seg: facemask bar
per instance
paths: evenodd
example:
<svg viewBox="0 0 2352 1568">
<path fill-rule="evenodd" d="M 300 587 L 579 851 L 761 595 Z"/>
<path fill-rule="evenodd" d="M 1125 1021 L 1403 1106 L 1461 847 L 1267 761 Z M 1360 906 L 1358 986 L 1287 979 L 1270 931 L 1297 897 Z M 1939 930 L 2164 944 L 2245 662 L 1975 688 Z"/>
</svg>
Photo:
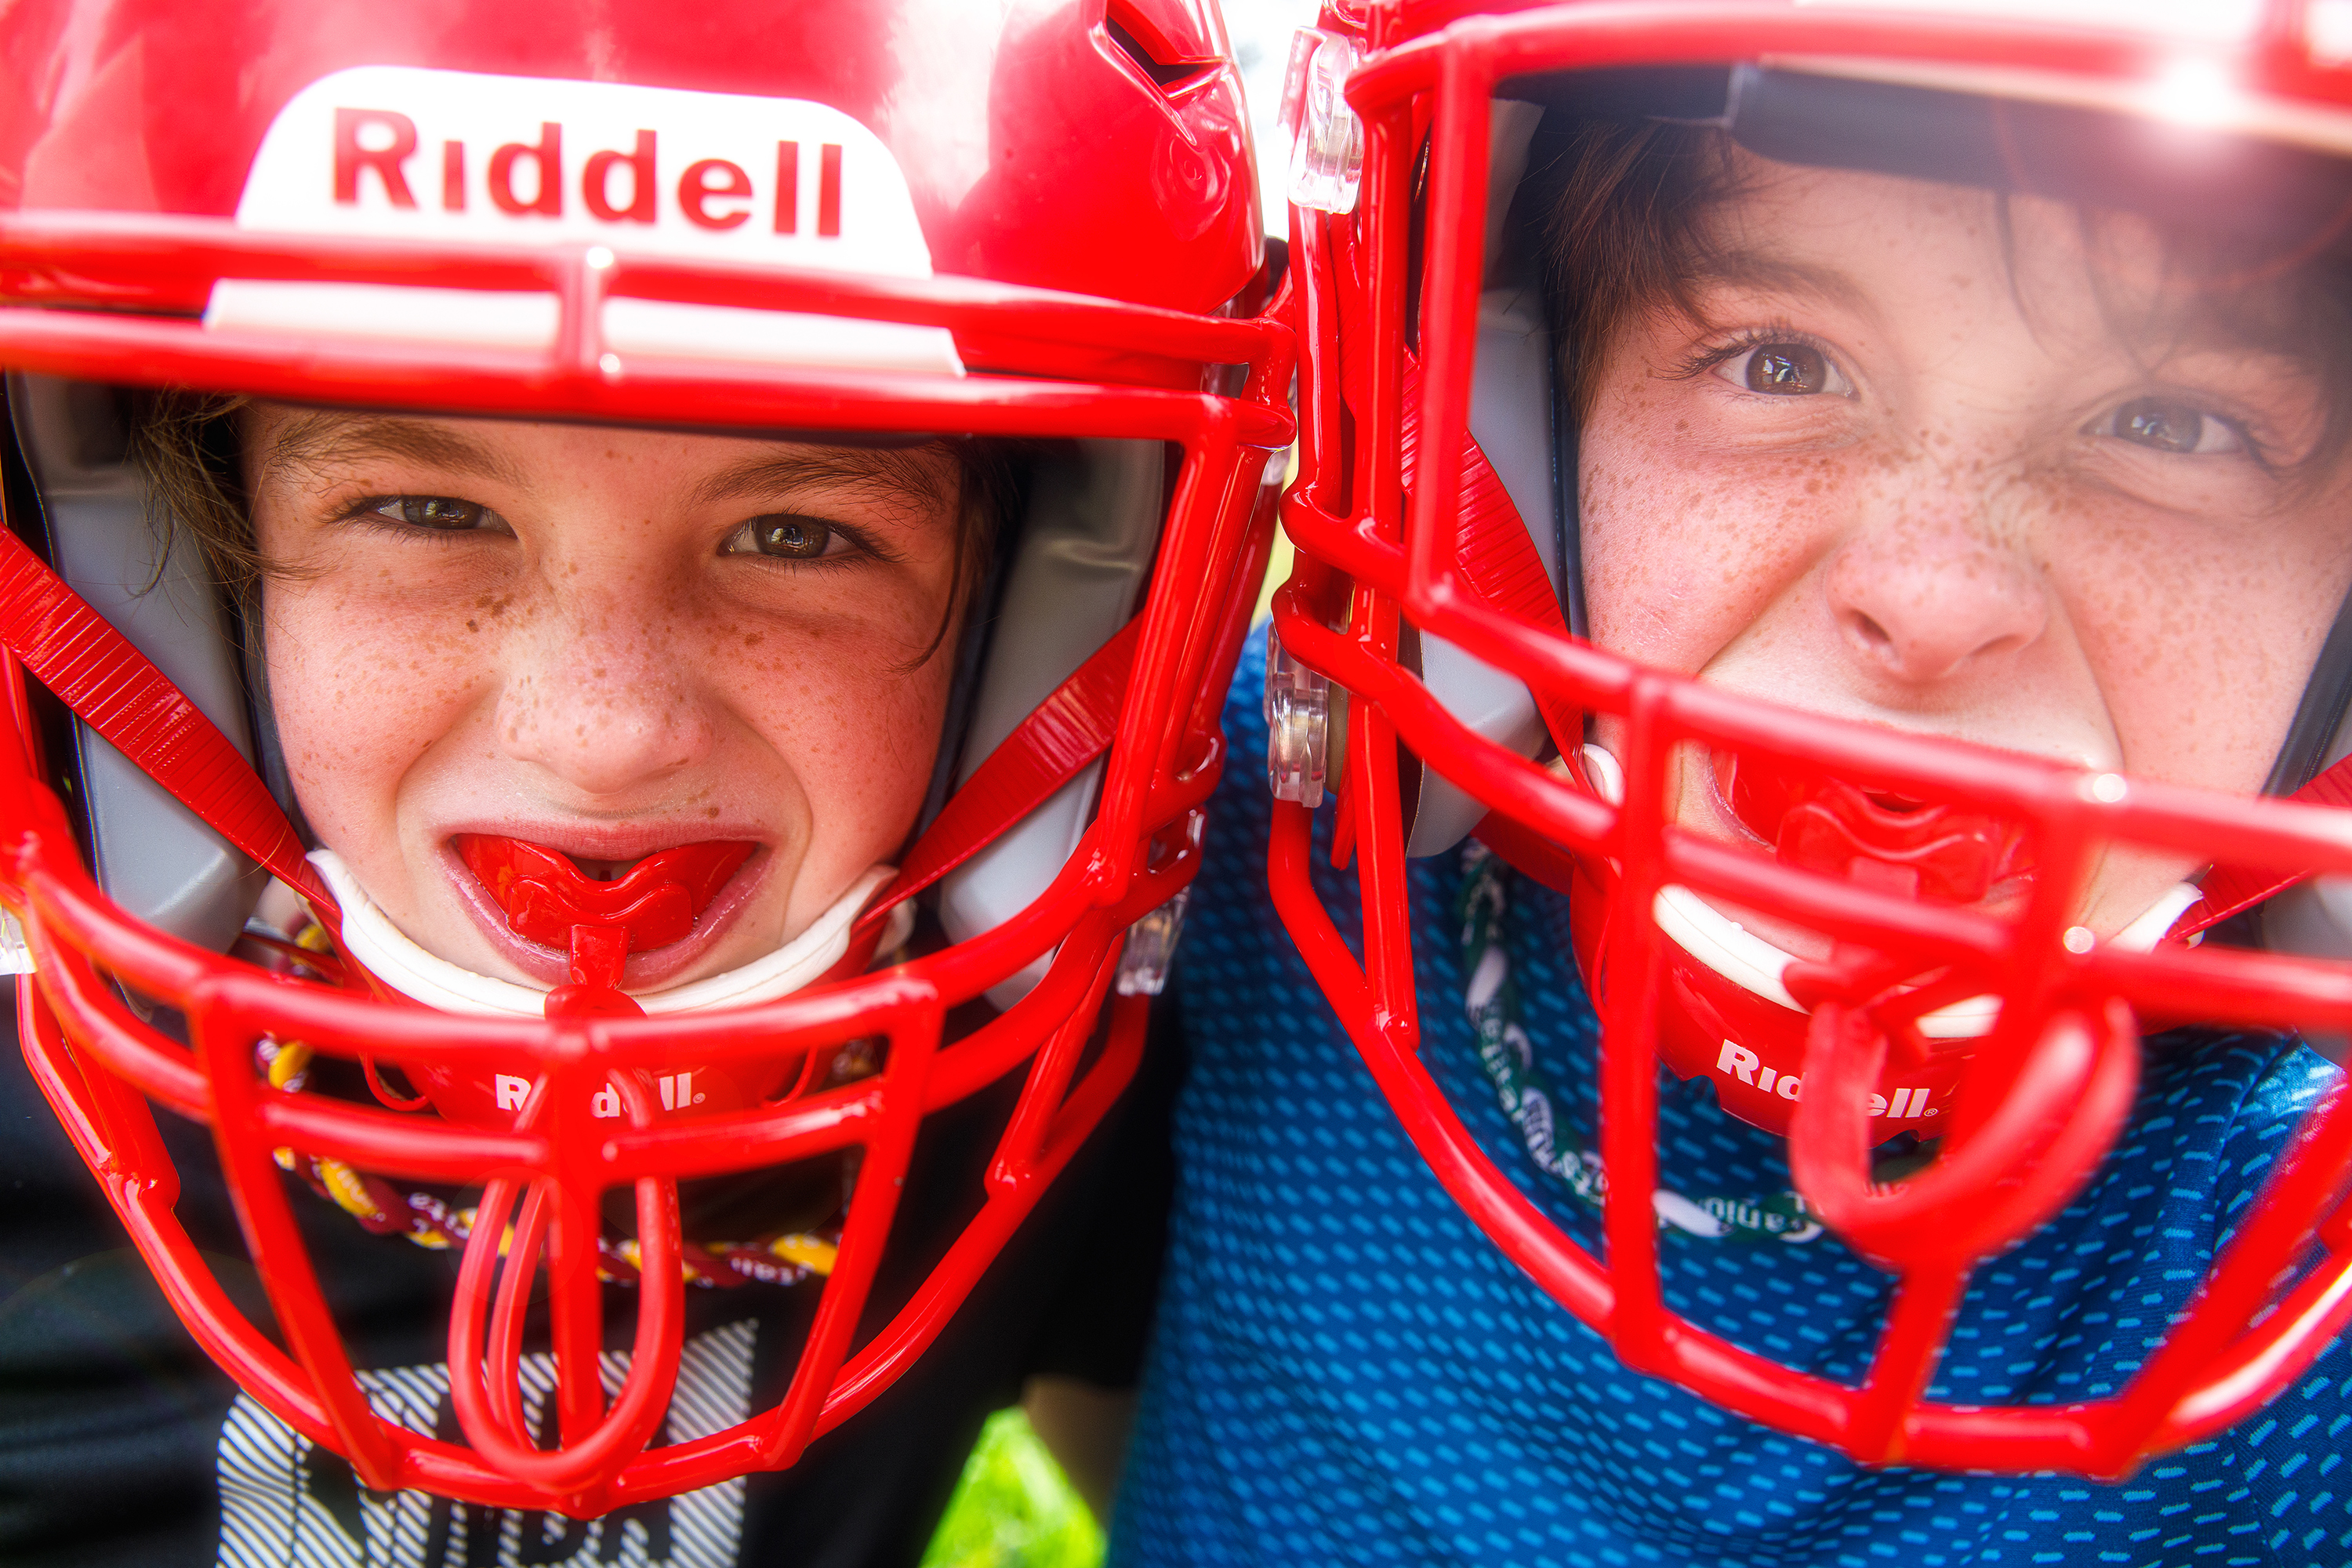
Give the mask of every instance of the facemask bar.
<svg viewBox="0 0 2352 1568">
<path fill-rule="evenodd" d="M 1529 142 L 1542 116 L 1540 105 L 1499 100 L 1492 111 L 1495 140 L 1469 428 L 1522 522 L 1555 597 L 1567 587 L 1566 510 L 1553 416 L 1554 348 L 1543 302 L 1540 261 L 1519 252 L 1507 216 L 1527 165 Z M 1437 635 L 1418 639 L 1422 682 L 1470 729 L 1524 756 L 1535 756 L 1548 739 L 1543 717 L 1528 688 Z M 1486 814 L 1486 808 L 1425 768 L 1418 780 L 1408 857 L 1439 854 L 1459 843 Z"/>
<path fill-rule="evenodd" d="M 1359 966 L 1307 883 L 1307 811 L 1277 803 L 1269 868 L 1276 903 L 1393 1107 L 1451 1194 L 1547 1290 L 1608 1335 L 1629 1364 L 1675 1380 L 1734 1410 L 1875 1462 L 2049 1468 L 2109 1476 L 2240 1417 L 2315 1357 L 2351 1310 L 2352 1237 L 2336 1209 L 2352 1161 L 2335 1100 L 2313 1116 L 2189 1320 L 2123 1397 L 2087 1406 L 1964 1410 L 1922 1401 L 1949 1305 L 1976 1257 L 2033 1227 L 2083 1180 L 2128 1109 L 2138 1028 L 2108 1000 L 2262 1026 L 2343 1018 L 2352 988 L 2338 972 L 2242 952 L 2077 950 L 2065 921 L 2087 855 L 2113 837 L 2193 854 L 2223 834 L 2252 861 L 2333 869 L 2344 862 L 2332 821 L 2306 809 L 2097 779 L 1935 741 L 1873 733 L 1644 671 L 1490 608 L 1465 569 L 1463 432 L 1474 415 L 1481 235 L 1496 86 L 1537 70 L 1749 56 L 1874 57 L 2008 64 L 2000 38 L 1960 24 L 1874 16 L 1858 42 L 1853 19 L 1707 7 L 1664 14 L 1639 28 L 1559 9 L 1483 22 L 1377 54 L 1349 83 L 1368 142 L 1360 222 L 1294 215 L 1305 289 L 1300 321 L 1319 356 L 1306 398 L 1304 479 L 1285 514 L 1304 563 L 1276 602 L 1285 651 L 1353 693 L 1345 786 L 1363 890 L 1366 961 Z M 1605 957 L 1602 1134 L 1609 1179 L 1604 1268 L 1538 1214 L 1470 1138 L 1419 1061 L 1391 748 L 1400 738 L 1460 787 L 1497 808 L 1551 866 L 1619 867 L 1614 908 L 1644 911 L 1668 880 L 1735 903 L 1781 910 L 1820 931 L 1895 953 L 1884 982 L 1939 966 L 2003 980 L 2004 1022 L 1980 1048 L 1960 1121 L 1999 1158 L 2008 1121 L 2033 1103 L 2063 1108 L 2036 1145 L 2025 1187 L 1991 1214 L 1969 1215 L 1966 1180 L 1917 1183 L 1911 1199 L 1951 1226 L 1924 1247 L 1902 1247 L 1871 1217 L 1856 1106 L 1810 1096 L 1796 1143 L 1810 1187 L 1906 1281 L 1875 1369 L 1861 1388 L 1844 1389 L 1750 1356 L 1664 1311 L 1655 1265 L 1653 1036 L 1664 943 L 1654 921 L 1619 918 Z M 1662 815 L 1664 759 L 1692 742 L 1738 748 L 1922 791 L 1957 787 L 2036 825 L 2046 869 L 2021 916 L 1997 921 L 1771 867 L 1669 831 Z M 1622 806 L 1549 778 L 1471 731 L 1397 663 L 1398 613 L 1564 700 L 1625 716 L 1631 726 Z M 1406 407 L 1405 268 L 1414 159 L 1426 136 L 1431 151 L 1416 477 L 1405 508 L 1391 453 Z M 1818 1002 L 1806 1075 L 1832 1084 L 1857 1060 L 1847 1029 L 1873 981 L 1857 969 Z M 2090 35 L 2048 42 L 2049 68 L 2130 80 L 2152 77 L 2165 57 L 2152 42 Z M 2259 1329 L 2251 1322 L 2316 1223 L 2323 1254 Z M 1344 408 L 1331 375 L 1341 322 L 1350 326 Z M 1973 1159 L 1964 1133 L 1948 1161 Z"/>
</svg>

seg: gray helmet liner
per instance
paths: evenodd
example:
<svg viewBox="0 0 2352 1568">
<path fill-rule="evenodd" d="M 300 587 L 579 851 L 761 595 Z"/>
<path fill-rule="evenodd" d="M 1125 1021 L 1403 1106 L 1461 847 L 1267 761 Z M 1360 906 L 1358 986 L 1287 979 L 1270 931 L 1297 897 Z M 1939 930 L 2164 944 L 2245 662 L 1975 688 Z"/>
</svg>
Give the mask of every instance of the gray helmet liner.
<svg viewBox="0 0 2352 1568">
<path fill-rule="evenodd" d="M 12 372 L 6 377 L 7 404 L 17 446 L 39 496 L 47 552 L 58 574 L 159 668 L 249 760 L 254 756 L 232 620 L 214 588 L 201 547 L 183 531 L 175 532 L 161 563 L 144 478 L 124 458 L 124 437 L 110 392 L 85 384 Z M 74 756 L 100 885 L 128 913 L 197 945 L 223 951 L 236 939 L 268 879 L 262 870 L 79 718 L 73 721 Z"/>
<path fill-rule="evenodd" d="M 1528 146 L 1544 110 L 1535 103 L 1499 99 L 1492 105 L 1489 204 L 1469 428 L 1517 510 L 1557 595 L 1570 595 L 1572 470 L 1563 476 L 1555 414 L 1555 359 L 1538 266 L 1506 219 L 1527 169 Z M 1541 713 L 1526 684 L 1433 635 L 1418 637 L 1421 678 L 1432 693 L 1465 728 L 1525 756 L 1538 755 L 1548 737 Z M 1486 813 L 1484 805 L 1423 763 L 1405 853 L 1417 857 L 1440 854 L 1463 840 Z"/>
<path fill-rule="evenodd" d="M 1086 440 L 1039 464 L 1031 475 L 1026 511 L 974 698 L 956 781 L 959 788 L 1026 716 L 1135 614 L 1160 538 L 1166 479 L 1165 448 L 1157 442 Z M 1093 816 L 1104 766 L 1099 760 L 941 882 L 939 912 L 947 935 L 959 942 L 992 929 L 1033 901 L 1059 873 Z M 1049 952 L 990 992 L 991 1000 L 1006 1006 L 1034 986 L 1053 956 Z"/>
</svg>

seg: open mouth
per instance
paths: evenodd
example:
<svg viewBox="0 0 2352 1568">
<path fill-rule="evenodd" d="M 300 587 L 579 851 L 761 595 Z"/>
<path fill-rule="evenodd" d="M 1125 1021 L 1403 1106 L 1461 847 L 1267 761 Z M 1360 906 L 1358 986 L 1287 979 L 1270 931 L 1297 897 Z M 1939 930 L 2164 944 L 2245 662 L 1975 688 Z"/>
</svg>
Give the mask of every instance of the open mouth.
<svg viewBox="0 0 2352 1568">
<path fill-rule="evenodd" d="M 1906 890 L 1939 902 L 1966 905 L 2021 896 L 2032 877 L 2033 858 L 2021 824 L 1863 782 L 1833 777 L 1776 761 L 1717 749 L 1711 755 L 1711 778 L 1718 811 L 1783 861 L 1844 879 L 1863 874 L 1877 886 Z"/>
</svg>

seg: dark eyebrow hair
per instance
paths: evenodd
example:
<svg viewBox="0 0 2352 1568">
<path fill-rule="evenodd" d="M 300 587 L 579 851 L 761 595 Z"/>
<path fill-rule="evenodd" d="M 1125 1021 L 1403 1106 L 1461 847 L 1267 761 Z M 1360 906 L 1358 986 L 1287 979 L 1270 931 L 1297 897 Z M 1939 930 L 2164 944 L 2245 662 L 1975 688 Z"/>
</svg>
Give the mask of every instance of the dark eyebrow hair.
<svg viewBox="0 0 2352 1568">
<path fill-rule="evenodd" d="M 448 470 L 520 487 L 523 476 L 503 456 L 467 434 L 434 421 L 383 415 L 353 415 L 324 410 L 307 410 L 296 414 L 283 425 L 256 464 L 257 486 L 283 473 L 375 458 L 391 458 L 433 465 Z"/>
<path fill-rule="evenodd" d="M 751 456 L 712 475 L 696 486 L 688 500 L 696 505 L 775 494 L 806 485 L 845 484 L 876 492 L 893 492 L 919 502 L 944 508 L 954 504 L 961 488 L 960 466 L 944 443 L 931 442 L 911 447 L 855 447 L 780 445 L 774 451 Z"/>
</svg>

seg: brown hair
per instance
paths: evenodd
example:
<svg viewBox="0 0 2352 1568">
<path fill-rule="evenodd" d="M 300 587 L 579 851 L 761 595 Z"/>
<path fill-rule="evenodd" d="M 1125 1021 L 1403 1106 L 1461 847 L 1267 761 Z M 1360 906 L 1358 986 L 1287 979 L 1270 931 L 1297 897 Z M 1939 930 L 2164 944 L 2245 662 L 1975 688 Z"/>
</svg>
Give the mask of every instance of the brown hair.
<svg viewBox="0 0 2352 1568">
<path fill-rule="evenodd" d="M 1704 221 L 1710 209 L 1738 194 L 1727 136 L 1716 129 L 1665 122 L 1591 120 L 1575 127 L 1554 168 L 1559 185 L 1545 226 L 1548 279 L 1566 356 L 1564 365 L 1570 407 L 1580 423 L 1588 416 L 1597 389 L 1601 353 L 1619 324 L 1639 310 L 1670 302 L 1696 315 L 1694 288 L 1711 254 Z"/>
<path fill-rule="evenodd" d="M 151 521 L 165 552 L 182 532 L 192 535 L 203 549 L 215 581 L 247 610 L 268 568 L 257 550 L 239 469 L 236 416 L 250 400 L 245 397 L 173 389 L 142 394 L 134 399 L 127 457 L 148 480 Z"/>
<path fill-rule="evenodd" d="M 167 548 L 173 535 L 184 531 L 200 543 L 215 581 L 247 612 L 263 580 L 285 569 L 263 557 L 257 543 L 242 473 L 237 416 L 253 400 L 245 396 L 206 394 L 174 388 L 143 394 L 134 405 L 129 456 L 149 481 L 152 521 Z M 960 479 L 952 566 L 955 593 L 929 643 L 904 667 L 909 672 L 929 660 L 975 601 L 992 569 L 1001 536 L 1019 505 L 1022 444 L 997 439 L 950 437 L 936 442 L 955 458 Z"/>
</svg>

